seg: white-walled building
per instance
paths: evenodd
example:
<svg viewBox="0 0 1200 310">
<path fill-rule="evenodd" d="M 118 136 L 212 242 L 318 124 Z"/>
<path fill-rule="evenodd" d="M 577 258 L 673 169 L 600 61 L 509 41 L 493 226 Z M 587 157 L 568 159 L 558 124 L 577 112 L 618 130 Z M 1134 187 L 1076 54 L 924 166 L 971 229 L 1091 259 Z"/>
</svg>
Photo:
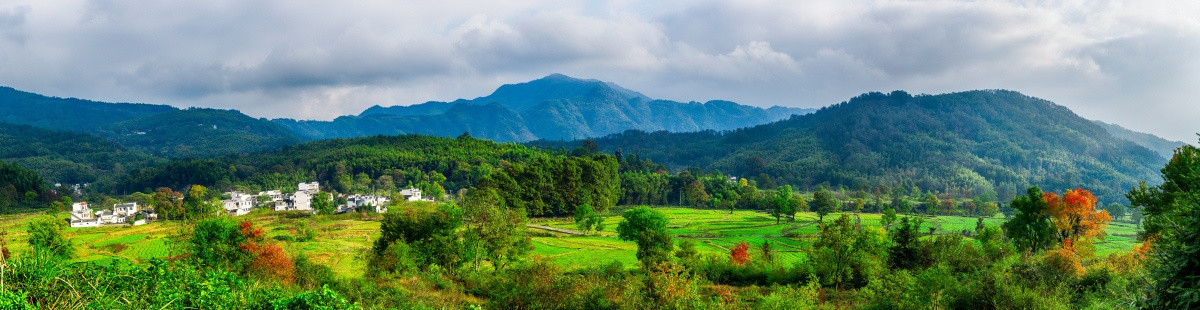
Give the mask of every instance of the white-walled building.
<svg viewBox="0 0 1200 310">
<path fill-rule="evenodd" d="M 69 221 L 70 227 L 92 227 L 99 226 L 100 223 L 93 212 L 88 206 L 87 202 L 76 202 L 78 203 L 73 203 Z"/>
<path fill-rule="evenodd" d="M 314 181 L 310 183 L 299 183 L 297 192 L 304 192 L 310 195 L 315 195 L 320 190 L 319 183 Z"/>
<path fill-rule="evenodd" d="M 381 196 L 367 195 L 352 195 L 347 198 L 347 204 L 343 211 L 358 210 L 358 208 L 369 207 L 373 208 L 373 211 L 377 213 L 387 213 L 387 205 L 390 201 L 390 199 Z"/>
<path fill-rule="evenodd" d="M 404 197 L 405 201 L 418 201 L 423 200 L 422 197 L 421 190 L 416 188 L 409 188 L 401 190 L 400 194 Z"/>
<path fill-rule="evenodd" d="M 231 215 L 238 216 L 248 214 L 254 207 L 255 198 L 256 197 L 235 191 L 227 193 L 230 195 L 230 199 L 222 200 L 226 213 Z"/>
</svg>

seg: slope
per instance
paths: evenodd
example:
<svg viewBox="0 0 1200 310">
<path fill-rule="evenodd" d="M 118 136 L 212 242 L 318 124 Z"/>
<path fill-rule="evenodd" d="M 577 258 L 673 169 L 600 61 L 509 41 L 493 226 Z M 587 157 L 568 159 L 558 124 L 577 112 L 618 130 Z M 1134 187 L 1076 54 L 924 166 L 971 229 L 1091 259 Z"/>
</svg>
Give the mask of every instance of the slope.
<svg viewBox="0 0 1200 310">
<path fill-rule="evenodd" d="M 273 149 L 299 143 L 300 139 L 291 132 L 275 123 L 262 119 L 255 119 L 235 111 L 225 110 L 190 108 L 119 122 L 106 127 L 100 133 L 128 147 L 147 152 L 154 155 L 166 157 L 209 157 L 235 153 L 247 153 Z"/>
<path fill-rule="evenodd" d="M 102 127 L 118 122 L 177 110 L 173 107 L 162 105 L 119 103 L 109 103 L 70 98 L 51 97 L 17 90 L 7 87 L 0 87 L 0 123 L 25 124 L 45 128 L 81 132 L 94 133 Z"/>
<path fill-rule="evenodd" d="M 890 94 L 868 93 L 804 116 L 722 134 L 717 132 L 678 133 L 630 131 L 594 140 L 598 145 L 608 151 L 620 149 L 626 154 L 636 154 L 677 167 L 693 166 L 753 178 L 763 173 L 777 181 L 812 189 L 819 185 L 846 186 L 852 189 L 899 188 L 907 194 L 911 187 L 962 196 L 996 191 L 1003 197 L 1011 197 L 1033 184 L 1055 192 L 1075 187 L 1090 189 L 1106 202 L 1124 201 L 1123 194 L 1140 180 L 1155 181 L 1155 171 L 1166 161 L 1158 154 L 1124 139 L 1115 138 L 1097 124 L 1079 117 L 1068 109 L 1049 102 L 1010 91 L 974 91 L 937 95 L 914 96 L 898 91 Z M 541 142 L 544 146 L 572 146 L 576 143 L 560 144 Z"/>
<path fill-rule="evenodd" d="M 775 107 L 767 109 L 741 105 L 727 101 L 692 102 L 684 103 L 666 100 L 654 100 L 640 93 L 603 81 L 579 79 L 559 74 L 554 74 L 530 82 L 502 85 L 490 95 L 468 100 L 462 99 L 451 102 L 431 102 L 405 107 L 372 107 L 357 116 L 344 116 L 330 122 L 281 120 L 275 121 L 299 134 L 316 139 L 334 137 L 351 137 L 367 135 L 408 133 L 453 136 L 465 131 L 475 136 L 501 141 L 528 141 L 536 139 L 558 140 L 600 136 L 632 129 L 649 131 L 662 130 L 672 131 L 727 130 L 761 124 L 785 118 L 793 114 L 810 113 L 810 109 Z M 480 117 L 461 117 L 472 115 L 499 115 L 503 119 L 497 120 Z M 448 120 L 437 116 L 452 116 Z"/>
<path fill-rule="evenodd" d="M 0 145 L 4 145 L 0 150 L 0 159 L 32 170 L 51 182 L 67 184 L 92 183 L 101 180 L 104 176 L 122 173 L 129 169 L 135 169 L 163 162 L 161 160 L 137 151 L 132 151 L 114 142 L 98 137 L 86 134 L 64 131 L 47 130 L 25 125 L 17 125 L 0 123 Z"/>
<path fill-rule="evenodd" d="M 1173 156 L 1174 150 L 1184 145 L 1184 142 L 1168 140 L 1155 135 L 1131 130 L 1115 124 L 1106 123 L 1101 121 L 1093 121 L 1102 127 L 1109 133 L 1115 137 L 1131 141 L 1155 152 L 1165 158 L 1169 158 Z"/>
</svg>

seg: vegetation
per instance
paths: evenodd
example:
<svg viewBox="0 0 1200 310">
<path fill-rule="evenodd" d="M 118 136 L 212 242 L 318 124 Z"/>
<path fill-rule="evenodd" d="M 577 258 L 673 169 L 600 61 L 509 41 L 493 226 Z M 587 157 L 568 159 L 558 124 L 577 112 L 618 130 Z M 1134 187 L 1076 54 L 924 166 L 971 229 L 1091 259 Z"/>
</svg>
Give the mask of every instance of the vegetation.
<svg viewBox="0 0 1200 310">
<path fill-rule="evenodd" d="M 1144 183 L 1127 194 L 1135 207 L 1140 207 L 1145 215 L 1143 222 L 1146 242 L 1151 245 L 1149 249 L 1151 277 L 1156 280 L 1147 303 L 1147 309 L 1183 309 L 1200 307 L 1200 282 L 1196 281 L 1200 276 L 1200 225 L 1200 178 L 1200 150 L 1193 146 L 1186 145 L 1176 150 L 1171 160 L 1162 170 L 1163 185 L 1148 188 Z"/>
</svg>

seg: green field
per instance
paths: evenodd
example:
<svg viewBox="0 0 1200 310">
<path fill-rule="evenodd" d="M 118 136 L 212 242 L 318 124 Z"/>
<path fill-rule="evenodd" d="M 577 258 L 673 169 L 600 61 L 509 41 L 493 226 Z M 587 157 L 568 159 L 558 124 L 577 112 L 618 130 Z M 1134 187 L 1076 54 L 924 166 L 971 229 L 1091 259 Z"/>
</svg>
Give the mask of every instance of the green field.
<svg viewBox="0 0 1200 310">
<path fill-rule="evenodd" d="M 765 241 L 771 242 L 778 261 L 787 265 L 803 260 L 819 229 L 816 213 L 799 213 L 793 223 L 777 223 L 768 213 L 753 211 L 735 211 L 732 215 L 727 211 L 685 208 L 657 207 L 670 218 L 669 228 L 678 241 L 685 239 L 695 240 L 698 252 L 724 256 L 739 242 L 747 242 L 754 250 Z M 266 231 L 266 236 L 278 242 L 292 255 L 303 253 L 315 262 L 329 266 L 340 275 L 347 277 L 362 276 L 365 264 L 364 255 L 379 232 L 379 216 L 344 215 L 298 218 L 268 211 L 258 211 L 240 218 L 251 221 Z M 68 229 L 68 237 L 76 245 L 78 261 L 125 259 L 141 262 L 154 257 L 164 258 L 180 252 L 172 246 L 185 243 L 178 239 L 187 226 L 179 222 L 157 222 L 139 226 L 114 226 Z M 616 239 L 615 229 L 621 219 L 618 211 L 605 219 L 605 231 L 582 236 L 533 229 L 533 258 L 550 260 L 568 269 L 606 264 L 616 261 L 631 267 L 636 265 L 635 244 Z M 1097 255 L 1104 256 L 1136 247 L 1136 226 L 1125 223 L 1111 223 L 1108 228 L 1108 238 L 1096 243 Z M 6 232 L 4 239 L 10 249 L 19 254 L 28 251 L 26 225 L 35 214 L 0 216 L 0 230 Z M 940 216 L 924 217 L 923 232 L 932 226 L 939 235 L 974 230 L 977 219 L 968 217 Z M 542 225 L 571 230 L 577 229 L 571 219 L 531 219 L 531 224 Z M 300 221 L 316 232 L 315 240 L 298 242 L 286 239 L 295 235 Z M 859 222 L 866 227 L 880 227 L 880 214 L 859 214 Z M 1000 225 L 1004 219 L 998 217 L 984 220 L 989 225 Z M 828 223 L 842 214 L 831 214 L 824 217 Z"/>
</svg>

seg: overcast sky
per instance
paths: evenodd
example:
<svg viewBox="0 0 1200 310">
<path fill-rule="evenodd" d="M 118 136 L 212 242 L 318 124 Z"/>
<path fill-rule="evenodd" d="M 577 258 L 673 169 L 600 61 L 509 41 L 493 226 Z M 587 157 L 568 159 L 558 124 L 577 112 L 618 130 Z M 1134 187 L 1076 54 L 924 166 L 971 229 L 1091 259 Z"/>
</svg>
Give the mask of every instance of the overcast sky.
<svg viewBox="0 0 1200 310">
<path fill-rule="evenodd" d="M 798 1 L 794 0 L 676 1 L 293 1 L 22 1 L 0 0 L 0 85 L 60 97 L 237 109 L 255 117 L 321 119 L 357 113 L 372 105 L 399 105 L 485 96 L 501 84 L 522 82 L 554 73 L 610 81 L 653 97 L 680 101 L 722 99 L 760 106 L 818 107 L 843 101 L 864 92 L 898 90 L 930 94 L 977 89 L 1011 89 L 1068 106 L 1084 117 L 1112 122 L 1172 139 L 1195 142 L 1200 121 L 1200 1 Z"/>
</svg>

